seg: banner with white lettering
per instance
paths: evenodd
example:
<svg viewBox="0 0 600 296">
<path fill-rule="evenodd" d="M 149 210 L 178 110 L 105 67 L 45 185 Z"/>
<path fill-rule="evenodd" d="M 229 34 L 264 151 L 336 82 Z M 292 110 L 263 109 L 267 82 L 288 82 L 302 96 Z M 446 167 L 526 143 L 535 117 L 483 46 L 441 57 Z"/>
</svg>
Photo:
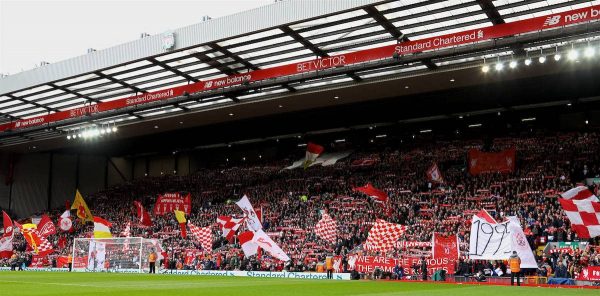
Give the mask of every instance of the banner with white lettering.
<svg viewBox="0 0 600 296">
<path fill-rule="evenodd" d="M 174 210 L 184 211 L 186 215 L 190 215 L 192 206 L 191 203 L 191 196 L 189 192 L 186 196 L 183 196 L 179 193 L 166 193 L 162 195 L 159 195 L 153 210 L 155 215 L 161 215 L 173 213 Z"/>
<path fill-rule="evenodd" d="M 596 281 L 600 281 L 600 266 L 589 266 L 582 269 L 582 272 L 580 272 L 577 278 L 579 280 Z"/>
<path fill-rule="evenodd" d="M 392 258 L 381 256 L 366 256 L 352 255 L 348 257 L 348 270 L 355 270 L 361 273 L 368 273 L 372 272 L 377 268 L 381 269 L 384 272 L 393 272 L 394 267 L 398 264 L 404 269 L 405 274 L 410 275 L 414 274 L 414 267 L 420 267 L 421 259 L 417 257 Z M 444 270 L 451 275 L 455 272 L 455 261 L 448 258 L 443 258 L 433 259 L 429 258 L 425 259 L 427 263 L 428 273 L 430 275 L 439 270 Z M 334 266 L 339 266 L 334 263 Z M 341 270 L 337 270 L 335 271 L 340 272 Z"/>
</svg>

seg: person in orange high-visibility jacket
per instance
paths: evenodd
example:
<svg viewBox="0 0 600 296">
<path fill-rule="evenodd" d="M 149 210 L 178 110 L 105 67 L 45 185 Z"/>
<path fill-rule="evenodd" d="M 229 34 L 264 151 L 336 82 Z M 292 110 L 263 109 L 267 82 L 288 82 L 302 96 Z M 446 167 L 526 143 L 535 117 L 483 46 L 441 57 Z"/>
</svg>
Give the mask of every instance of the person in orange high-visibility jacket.
<svg viewBox="0 0 600 296">
<path fill-rule="evenodd" d="M 67 260 L 69 271 L 70 273 L 72 270 L 72 266 L 73 258 L 71 254 L 69 254 L 67 258 Z"/>
<path fill-rule="evenodd" d="M 325 267 L 327 274 L 327 279 L 333 279 L 333 270 L 334 272 L 333 265 L 333 257 L 331 256 L 327 256 L 325 262 Z"/>
<path fill-rule="evenodd" d="M 157 256 L 153 249 L 152 249 L 148 257 L 149 265 L 149 273 L 151 274 L 155 273 L 155 267 Z"/>
<path fill-rule="evenodd" d="M 517 254 L 514 250 L 508 261 L 510 270 L 511 272 L 511 285 L 514 285 L 514 280 L 516 276 L 517 281 L 517 285 L 520 286 L 520 274 L 521 270 L 520 268 L 521 260 Z"/>
</svg>

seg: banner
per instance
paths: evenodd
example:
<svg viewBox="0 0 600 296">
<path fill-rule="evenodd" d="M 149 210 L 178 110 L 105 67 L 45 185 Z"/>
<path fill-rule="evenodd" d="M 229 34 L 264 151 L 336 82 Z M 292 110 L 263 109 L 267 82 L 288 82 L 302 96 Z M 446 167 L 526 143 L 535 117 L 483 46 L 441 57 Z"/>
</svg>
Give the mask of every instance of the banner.
<svg viewBox="0 0 600 296">
<path fill-rule="evenodd" d="M 427 242 L 411 241 L 397 241 L 395 245 L 395 247 L 399 249 L 406 248 L 417 248 L 430 247 L 432 246 L 432 242 L 431 241 Z"/>
<path fill-rule="evenodd" d="M 475 175 L 483 173 L 498 172 L 514 172 L 516 156 L 516 150 L 514 148 L 494 153 L 492 152 L 484 152 L 474 149 L 469 150 L 468 154 L 469 172 L 471 175 Z"/>
<path fill-rule="evenodd" d="M 391 258 L 380 256 L 365 256 L 353 255 L 348 257 L 348 263 L 349 265 L 348 270 L 355 270 L 362 273 L 364 272 L 371 273 L 377 268 L 381 269 L 384 272 L 393 272 L 394 267 L 399 264 L 404 270 L 405 274 L 410 275 L 414 273 L 413 266 L 418 266 L 420 270 L 421 259 L 417 257 Z M 440 270 L 444 270 L 449 274 L 454 274 L 455 270 L 455 260 L 448 258 L 442 258 L 434 259 L 428 258 L 430 259 L 425 259 L 427 263 L 428 274 L 431 275 L 436 271 Z"/>
<path fill-rule="evenodd" d="M 596 281 L 600 281 L 600 266 L 589 266 L 583 268 L 581 274 L 580 272 L 576 280 Z"/>
<path fill-rule="evenodd" d="M 469 258 L 472 259 L 495 260 L 505 260 L 512 254 L 511 244 L 511 240 L 508 226 L 509 222 L 497 223 L 489 222 L 479 216 L 473 215 L 470 236 Z"/>
<path fill-rule="evenodd" d="M 457 235 L 444 236 L 440 234 L 434 232 L 432 241 L 433 239 L 432 258 L 452 258 L 459 259 L 459 243 Z"/>
<path fill-rule="evenodd" d="M 104 269 L 104 263 L 106 255 L 106 243 L 102 242 L 98 242 L 93 240 L 90 243 L 87 260 L 87 269 L 95 271 Z"/>
<path fill-rule="evenodd" d="M 511 235 L 511 247 L 513 251 L 516 251 L 521 260 L 520 268 L 538 268 L 533 252 L 521 227 L 519 220 L 516 216 L 509 216 L 509 231 Z"/>
<path fill-rule="evenodd" d="M 166 214 L 171 213 L 175 210 L 184 211 L 186 215 L 190 215 L 192 206 L 191 203 L 191 196 L 189 192 L 186 196 L 181 196 L 180 193 L 167 193 L 158 196 L 155 206 L 153 211 L 155 215 L 162 215 Z"/>
<path fill-rule="evenodd" d="M 40 268 L 45 267 L 49 265 L 49 261 L 47 256 L 32 255 L 31 262 L 28 267 L 36 268 Z"/>
<path fill-rule="evenodd" d="M 390 59 L 394 53 L 398 53 L 400 56 L 420 52 L 485 41 L 520 34 L 587 22 L 600 19 L 600 5 L 588 7 L 491 26 L 469 30 L 379 47 L 289 64 L 233 75 L 147 93 L 67 110 L 26 119 L 21 119 L 0 125 L 0 132 L 26 128 L 74 118 L 78 118 L 99 113 L 183 96 L 185 92 L 189 94 L 269 79 L 355 64 L 384 59 Z"/>
<path fill-rule="evenodd" d="M 11 219 L 6 212 L 2 211 L 3 215 L 3 234 L 0 238 L 0 258 L 10 258 L 13 253 L 13 242 L 14 230 L 13 223 Z"/>
</svg>

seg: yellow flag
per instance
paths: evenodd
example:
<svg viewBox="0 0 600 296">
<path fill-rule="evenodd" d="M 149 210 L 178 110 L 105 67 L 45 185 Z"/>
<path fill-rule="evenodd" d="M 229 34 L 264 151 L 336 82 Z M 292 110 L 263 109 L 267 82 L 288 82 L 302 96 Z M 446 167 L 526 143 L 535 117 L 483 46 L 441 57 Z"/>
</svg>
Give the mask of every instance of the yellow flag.
<svg viewBox="0 0 600 296">
<path fill-rule="evenodd" d="M 175 216 L 179 224 L 180 223 L 186 223 L 185 213 L 183 211 L 175 210 L 174 209 Z"/>
<path fill-rule="evenodd" d="M 82 196 L 78 190 L 76 190 L 76 195 L 72 205 L 71 208 L 77 210 L 77 216 L 84 221 L 93 221 L 93 216 L 88 207 Z"/>
</svg>

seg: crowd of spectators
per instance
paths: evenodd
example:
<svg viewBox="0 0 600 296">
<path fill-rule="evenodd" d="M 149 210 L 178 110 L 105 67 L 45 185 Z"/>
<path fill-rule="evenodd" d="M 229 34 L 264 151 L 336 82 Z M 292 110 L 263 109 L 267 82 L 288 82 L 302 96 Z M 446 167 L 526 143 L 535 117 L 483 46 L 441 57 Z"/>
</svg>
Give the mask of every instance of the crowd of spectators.
<svg viewBox="0 0 600 296">
<path fill-rule="evenodd" d="M 499 220 L 512 214 L 519 217 L 530 245 L 535 252 L 540 265 L 535 273 L 560 277 L 574 277 L 586 265 L 600 265 L 600 254 L 597 247 L 599 239 L 581 240 L 573 230 L 557 200 L 557 194 L 587 180 L 599 180 L 600 174 L 600 135 L 595 133 L 561 133 L 548 135 L 516 135 L 496 139 L 489 143 L 478 140 L 435 140 L 379 145 L 357 149 L 348 157 L 331 166 L 314 166 L 304 169 L 284 170 L 294 159 L 283 159 L 261 163 L 250 163 L 233 166 L 204 168 L 188 176 L 169 175 L 137 179 L 85 197 L 93 213 L 112 222 L 114 235 L 118 236 L 132 220 L 131 235 L 161 239 L 168 256 L 164 265 L 169 268 L 192 269 L 290 270 L 299 271 L 315 270 L 327 254 L 344 256 L 356 252 L 366 255 L 384 255 L 361 249 L 361 244 L 366 240 L 371 222 L 378 218 L 408 226 L 400 242 L 430 242 L 433 232 L 458 235 L 462 242 L 461 250 L 465 255 L 468 250 L 470 219 L 474 212 L 484 208 Z M 293 260 L 285 264 L 267 256 L 244 258 L 238 244 L 229 242 L 222 238 L 216 220 L 220 215 L 241 216 L 241 212 L 233 201 L 245 194 L 249 197 L 255 208 L 262 207 L 264 229 Z M 194 255 L 192 260 L 186 260 L 191 249 L 202 250 L 200 243 L 191 236 L 184 240 L 178 233 L 178 224 L 173 215 L 153 216 L 153 227 L 135 227 L 136 215 L 131 202 L 139 199 L 147 209 L 152 209 L 158 195 L 167 192 L 192 193 L 192 212 L 189 219 L 195 226 L 213 228 L 213 252 L 204 250 Z M 514 147 L 517 152 L 516 170 L 509 173 L 489 173 L 473 176 L 467 170 L 467 150 L 498 151 Z M 91 235 L 93 226 L 75 222 L 75 232 L 50 236 L 50 240 L 58 248 L 54 256 L 69 254 L 73 237 Z M 464 256 L 455 266 L 458 274 L 489 270 L 493 274 L 507 273 L 503 262 L 470 261 Z M 338 223 L 338 239 L 333 244 L 320 239 L 313 231 L 323 209 Z M 539 253 L 537 248 L 549 242 L 572 242 L 587 241 L 592 247 L 564 253 Z M 388 193 L 390 198 L 388 210 L 351 189 L 368 183 Z M 414 247 L 400 244 L 388 256 L 429 256 L 431 247 Z M 427 180 L 425 171 L 436 162 L 446 182 L 439 184 Z M 59 209 L 50 213 L 56 219 L 60 213 Z M 595 192 L 598 186 L 593 184 L 589 187 Z"/>
</svg>

